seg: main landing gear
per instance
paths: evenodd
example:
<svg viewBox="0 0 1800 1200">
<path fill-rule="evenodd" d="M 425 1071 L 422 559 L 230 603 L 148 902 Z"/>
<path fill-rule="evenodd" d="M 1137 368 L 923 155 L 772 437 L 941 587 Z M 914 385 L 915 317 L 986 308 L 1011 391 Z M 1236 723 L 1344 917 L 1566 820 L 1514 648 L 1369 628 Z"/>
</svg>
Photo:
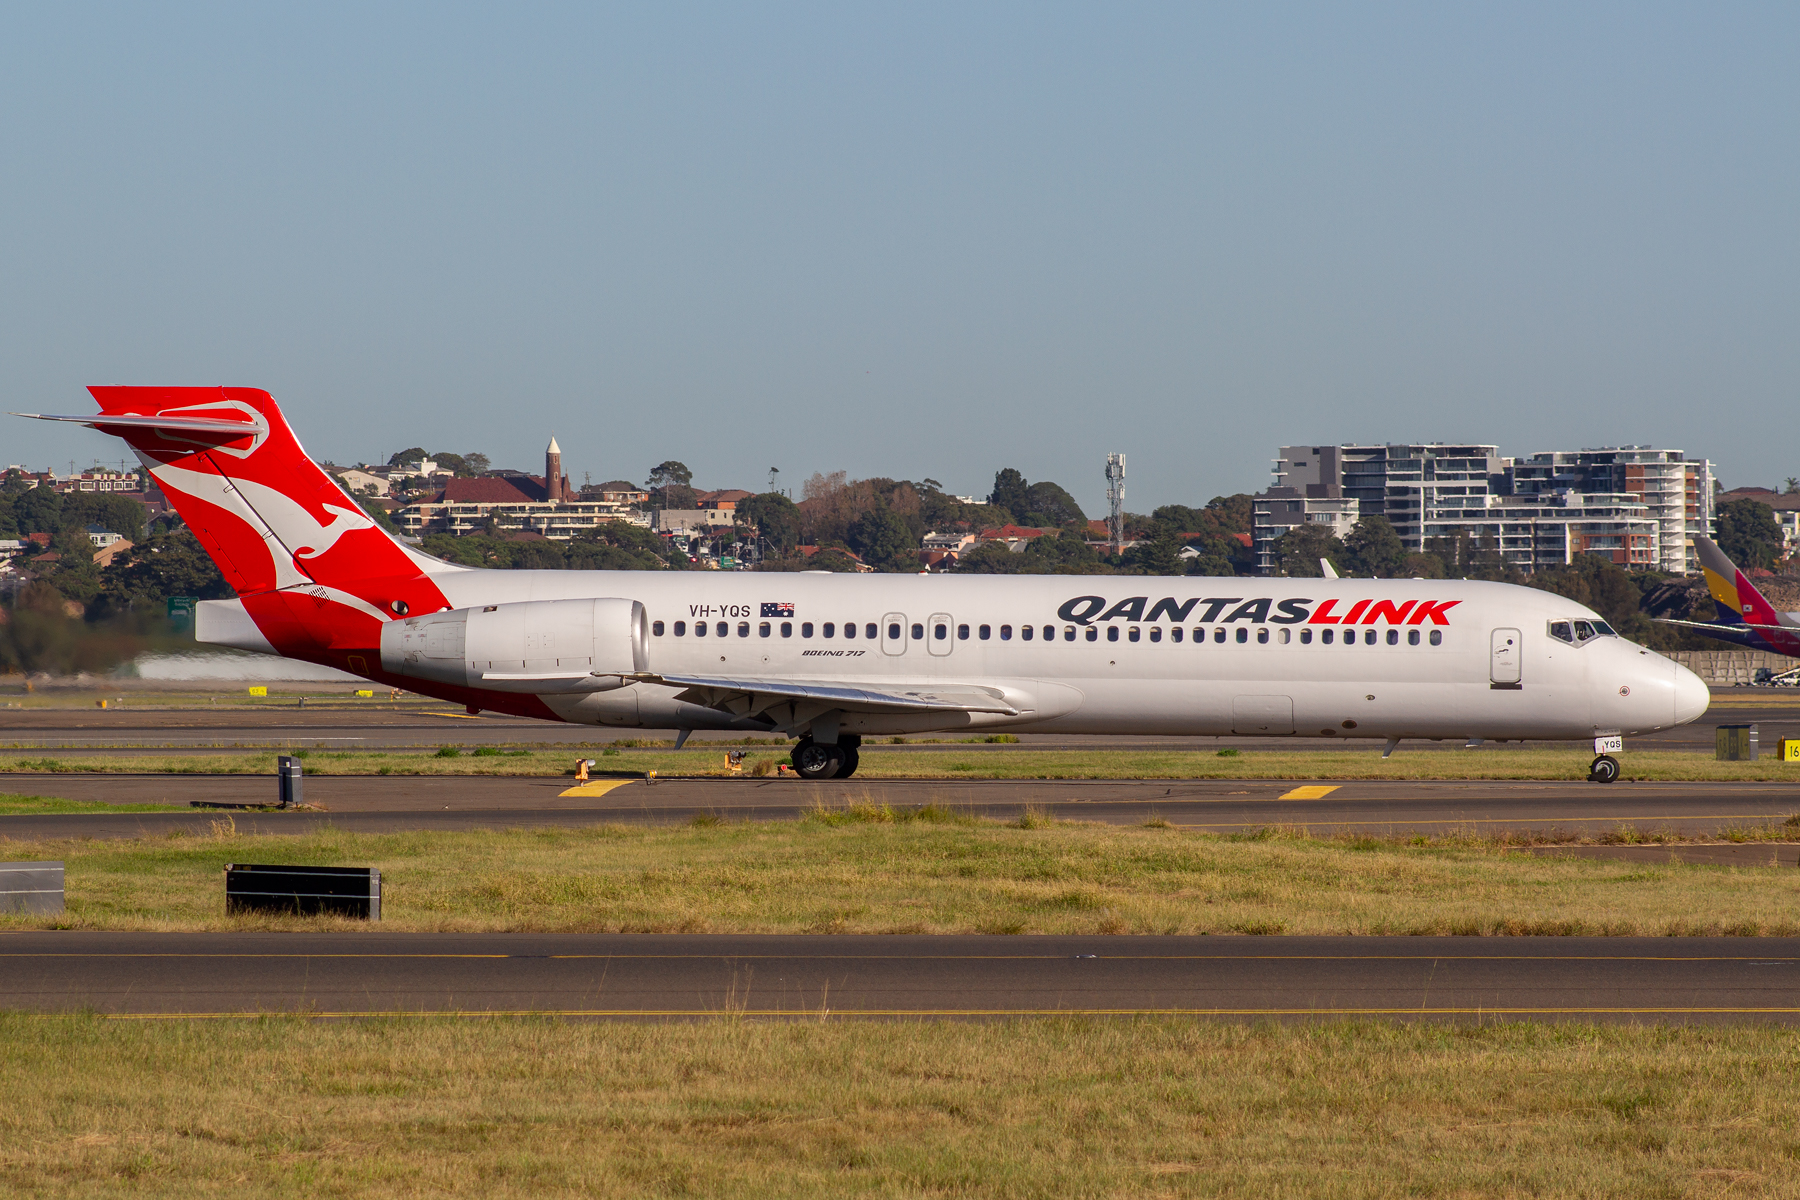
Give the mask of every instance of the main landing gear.
<svg viewBox="0 0 1800 1200">
<path fill-rule="evenodd" d="M 1601 754 L 1594 759 L 1590 766 L 1588 781 L 1602 783 L 1610 783 L 1616 781 L 1620 773 L 1620 764 L 1616 759 L 1606 754 Z"/>
<path fill-rule="evenodd" d="M 812 780 L 843 779 L 853 775 L 859 763 L 858 749 L 861 738 L 841 737 L 836 744 L 815 743 L 810 737 L 804 738 L 795 745 L 790 755 L 796 772 L 803 779 Z"/>
</svg>

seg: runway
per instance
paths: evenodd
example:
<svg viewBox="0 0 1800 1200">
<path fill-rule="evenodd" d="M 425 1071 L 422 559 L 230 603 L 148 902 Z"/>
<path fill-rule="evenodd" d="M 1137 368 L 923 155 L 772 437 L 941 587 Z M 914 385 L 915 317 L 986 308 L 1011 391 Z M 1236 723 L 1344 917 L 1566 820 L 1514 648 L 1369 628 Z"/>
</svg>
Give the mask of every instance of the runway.
<svg viewBox="0 0 1800 1200">
<path fill-rule="evenodd" d="M 470 717 L 459 709 L 371 700 L 361 704 L 300 707 L 297 698 L 273 698 L 267 705 L 208 708 L 196 697 L 182 708 L 135 702 L 129 692 L 116 707 L 0 710 L 0 745 L 17 749 L 62 751 L 183 748 L 215 750 L 233 748 L 388 749 L 491 745 L 577 748 L 633 739 L 673 739 L 674 731 L 606 728 L 531 720 L 490 713 Z M 1711 708 L 1697 723 L 1628 740 L 1628 749 L 1712 750 L 1716 724 L 1756 723 L 1766 752 L 1784 737 L 1800 738 L 1800 694 L 1790 689 L 1716 689 Z M 1267 750 L 1362 749 L 1378 753 L 1380 741 L 1327 741 L 1297 738 L 1088 736 L 1027 733 L 1016 746 L 968 744 L 957 749 L 983 753 L 1003 753 L 1010 749 Z M 1459 750 L 1460 741 L 1404 743 L 1407 752 Z M 1557 746 L 1563 743 L 1530 742 L 1488 746 L 1483 753 Z M 696 733 L 695 744 L 740 735 Z M 943 748 L 912 742 L 914 749 Z"/>
<path fill-rule="evenodd" d="M 340 1017 L 415 1013 L 660 1018 L 728 1016 L 801 1018 L 1187 1015 L 1231 1019 L 1369 1017 L 1467 1020 L 1562 1019 L 1800 1022 L 1800 939 L 1357 938 L 757 936 L 466 934 L 185 934 L 52 932 L 0 935 L 0 1009 L 197 1018 L 281 1011 Z"/>
<path fill-rule="evenodd" d="M 322 813 L 241 812 L 230 815 L 240 833 L 295 833 L 326 826 L 362 832 L 681 823 L 703 814 L 725 820 L 793 820 L 820 806 L 883 805 L 905 808 L 934 804 L 979 816 L 1011 821 L 1029 809 L 1059 818 L 1131 825 L 1155 819 L 1198 831 L 1229 833 L 1274 826 L 1302 827 L 1319 834 L 1529 830 L 1597 833 L 1623 826 L 1709 835 L 1734 827 L 1780 824 L 1800 811 L 1800 794 L 1791 783 L 1574 783 L 1531 781 L 1301 781 L 1288 780 L 1104 781 L 828 781 L 721 779 L 633 780 L 601 796 L 563 797 L 568 778 L 485 776 L 310 776 L 305 779 L 305 798 L 330 810 Z M 273 801 L 274 781 L 269 776 L 20 774 L 0 776 L 0 791 L 84 801 L 186 805 L 193 800 L 233 803 Z M 0 838 L 123 837 L 162 836 L 179 829 L 203 834 L 226 815 L 216 809 L 163 813 L 26 814 L 0 816 Z M 1283 799 L 1301 786 L 1327 789 L 1322 797 Z"/>
</svg>

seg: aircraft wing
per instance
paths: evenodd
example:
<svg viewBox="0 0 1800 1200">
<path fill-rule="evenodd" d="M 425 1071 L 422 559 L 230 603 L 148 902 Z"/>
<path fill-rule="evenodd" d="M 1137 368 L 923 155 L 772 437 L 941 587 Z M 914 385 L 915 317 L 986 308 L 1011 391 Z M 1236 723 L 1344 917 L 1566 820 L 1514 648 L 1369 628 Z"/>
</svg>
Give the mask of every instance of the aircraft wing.
<svg viewBox="0 0 1800 1200">
<path fill-rule="evenodd" d="M 950 683 L 940 686 L 877 688 L 847 686 L 841 683 L 780 678 L 742 678 L 711 676 L 645 673 L 629 676 L 636 680 L 683 688 L 681 700 L 746 715 L 757 714 L 777 704 L 792 702 L 820 704 L 850 712 L 939 712 L 954 711 L 1018 716 L 1018 712 L 999 690 L 966 683 Z"/>
<path fill-rule="evenodd" d="M 1658 623 L 1665 623 L 1705 630 L 1728 632 L 1736 630 L 1760 630 L 1779 631 L 1800 634 L 1800 627 L 1788 625 L 1752 623 L 1748 622 L 1729 624 L 1681 620 L 1669 618 L 1651 618 Z"/>
</svg>

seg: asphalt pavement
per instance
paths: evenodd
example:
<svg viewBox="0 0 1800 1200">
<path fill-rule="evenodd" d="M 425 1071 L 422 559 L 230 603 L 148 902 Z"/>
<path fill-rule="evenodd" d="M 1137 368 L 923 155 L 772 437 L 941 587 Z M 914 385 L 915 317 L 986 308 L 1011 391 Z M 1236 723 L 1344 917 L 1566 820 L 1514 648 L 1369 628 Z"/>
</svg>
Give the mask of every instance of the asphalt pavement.
<svg viewBox="0 0 1800 1200">
<path fill-rule="evenodd" d="M 821 806 L 888 805 L 898 809 L 937 805 L 977 816 L 1011 820 L 1030 810 L 1065 819 L 1132 825 L 1158 819 L 1181 828 L 1226 833 L 1276 826 L 1303 828 L 1321 834 L 1531 830 L 1593 833 L 1624 827 L 1702 835 L 1783 822 L 1800 812 L 1800 787 L 1786 783 L 1465 781 L 1127 780 L 1068 781 L 994 780 L 804 782 L 796 779 L 711 779 L 631 780 L 601 795 L 563 796 L 574 782 L 568 778 L 485 776 L 311 776 L 304 779 L 305 798 L 324 812 L 231 812 L 239 832 L 294 833 L 327 826 L 365 832 L 681 823 L 702 815 L 728 820 L 793 820 Z M 0 788 L 12 793 L 121 804 L 260 803 L 274 801 L 274 780 L 268 776 L 74 774 L 0 776 Z M 0 815 L 0 838 L 121 837 L 163 836 L 177 829 L 204 834 L 227 815 L 223 810 L 195 809 L 181 812 Z"/>
<path fill-rule="evenodd" d="M 1000 937 L 456 934 L 195 934 L 44 931 L 0 935 L 0 1009 L 198 1017 L 297 1011 L 321 1017 L 432 1013 L 664 1018 L 731 1016 L 801 1018 L 1193 1015 L 1220 1018 L 1570 1019 L 1800 1023 L 1800 939 Z"/>
</svg>

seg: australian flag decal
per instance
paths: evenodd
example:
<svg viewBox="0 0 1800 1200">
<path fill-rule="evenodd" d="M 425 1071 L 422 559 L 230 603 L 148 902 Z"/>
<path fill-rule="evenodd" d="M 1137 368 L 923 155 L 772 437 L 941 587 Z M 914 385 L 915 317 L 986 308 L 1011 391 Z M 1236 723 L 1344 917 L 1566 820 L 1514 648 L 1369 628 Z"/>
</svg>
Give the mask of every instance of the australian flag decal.
<svg viewBox="0 0 1800 1200">
<path fill-rule="evenodd" d="M 760 615 L 764 618 L 790 618 L 794 616 L 795 608 L 793 603 L 762 602 L 760 608 Z"/>
</svg>

